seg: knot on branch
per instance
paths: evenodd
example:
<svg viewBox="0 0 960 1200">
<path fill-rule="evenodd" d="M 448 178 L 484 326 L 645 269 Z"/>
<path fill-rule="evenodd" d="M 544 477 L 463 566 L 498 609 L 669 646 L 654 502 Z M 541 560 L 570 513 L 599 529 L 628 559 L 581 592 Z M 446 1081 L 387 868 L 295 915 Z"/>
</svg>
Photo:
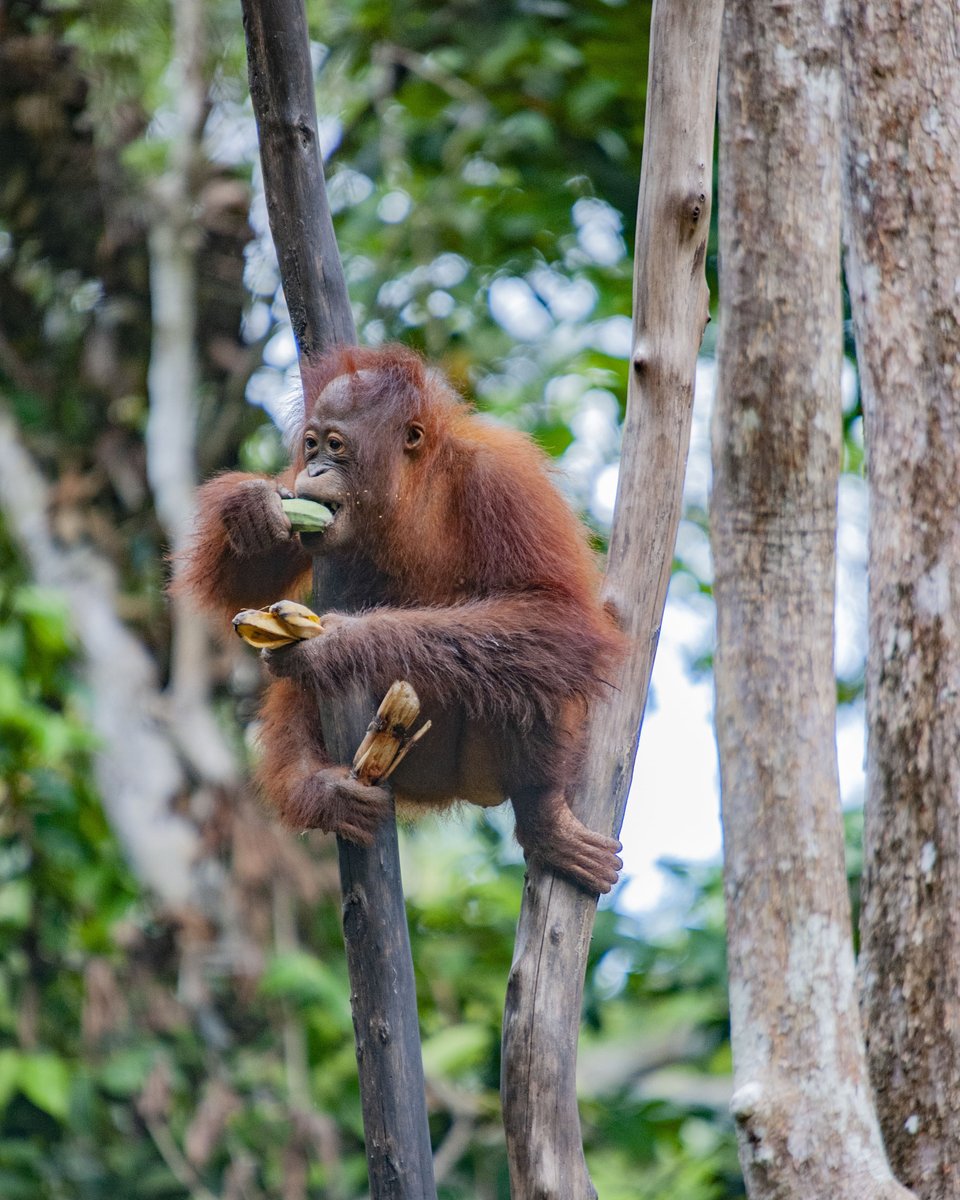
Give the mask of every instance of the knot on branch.
<svg viewBox="0 0 960 1200">
<path fill-rule="evenodd" d="M 639 338 L 635 343 L 631 360 L 631 365 L 636 376 L 643 377 L 650 370 L 652 363 L 652 349 L 645 338 Z"/>
<path fill-rule="evenodd" d="M 606 597 L 603 602 L 603 607 L 606 614 L 611 620 L 620 632 L 627 633 L 627 628 L 626 617 L 625 612 L 619 601 L 611 597 Z"/>
<path fill-rule="evenodd" d="M 699 184 L 678 196 L 675 202 L 678 222 L 682 230 L 688 235 L 697 229 L 709 212 L 709 205 L 707 192 L 703 184 Z"/>
<path fill-rule="evenodd" d="M 731 1114 L 738 1123 L 746 1121 L 755 1116 L 762 1102 L 764 1090 L 759 1081 L 751 1081 L 736 1090 L 729 1101 L 729 1107 Z"/>
<path fill-rule="evenodd" d="M 342 921 L 345 931 L 349 929 L 352 936 L 359 937 L 368 924 L 369 918 L 369 906 L 366 892 L 362 886 L 353 885 L 342 896 Z"/>
<path fill-rule="evenodd" d="M 755 1079 L 737 1089 L 731 1098 L 729 1107 L 740 1135 L 741 1147 L 753 1168 L 769 1167 L 776 1159 L 775 1145 L 783 1140 L 784 1132 L 780 1107 L 771 1094 L 771 1090 Z"/>
</svg>

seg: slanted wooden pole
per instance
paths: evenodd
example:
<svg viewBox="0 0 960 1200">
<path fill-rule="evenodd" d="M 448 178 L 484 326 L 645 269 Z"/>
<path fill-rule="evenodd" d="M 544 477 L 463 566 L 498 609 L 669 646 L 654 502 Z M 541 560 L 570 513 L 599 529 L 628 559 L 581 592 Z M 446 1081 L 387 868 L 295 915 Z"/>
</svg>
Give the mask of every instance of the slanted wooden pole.
<svg viewBox="0 0 960 1200">
<path fill-rule="evenodd" d="M 704 271 L 711 206 L 714 123 L 722 0 L 655 0 L 652 18 L 649 79 L 635 255 L 633 350 L 619 486 L 604 594 L 630 636 L 633 649 L 619 675 L 610 700 L 595 711 L 574 810 L 591 829 L 620 830 L 671 569 L 689 440 L 696 358 L 709 313 Z M 575 1068 L 584 972 L 597 901 L 547 870 L 529 870 L 504 1015 L 502 1094 L 510 1164 L 512 1200 L 588 1200 L 596 1195 L 584 1162 L 575 1087 Z"/>
<path fill-rule="evenodd" d="M 338 838 L 344 927 L 372 1200 L 436 1200 L 425 1096 L 413 969 L 399 864 L 395 821 L 383 823 L 372 848 L 366 851 Z M 318 140 L 313 75 L 303 0 L 242 0 L 250 85 L 257 120 L 268 212 L 304 378 L 308 376 L 310 363 L 333 345 L 356 342 L 356 333 L 326 194 Z M 381 698 L 358 692 L 337 705 L 320 708 L 325 744 L 335 761 L 350 763 Z M 317 560 L 314 605 L 320 612 L 332 606 L 337 589 L 331 566 Z"/>
</svg>

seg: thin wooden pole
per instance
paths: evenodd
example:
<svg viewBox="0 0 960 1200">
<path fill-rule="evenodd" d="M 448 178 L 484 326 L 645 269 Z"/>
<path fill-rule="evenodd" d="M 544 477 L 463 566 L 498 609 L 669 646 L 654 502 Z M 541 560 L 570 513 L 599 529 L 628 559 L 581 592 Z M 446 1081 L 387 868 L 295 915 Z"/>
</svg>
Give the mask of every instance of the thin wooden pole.
<svg viewBox="0 0 960 1200">
<path fill-rule="evenodd" d="M 242 0 L 243 19 L 247 48 L 249 84 L 258 126 L 261 162 L 270 223 L 278 256 L 283 287 L 300 358 L 310 361 L 337 344 L 356 344 L 357 336 L 325 188 L 323 167 L 319 149 L 313 72 L 303 0 Z"/>
<path fill-rule="evenodd" d="M 649 79 L 635 253 L 633 350 L 619 486 L 604 594 L 634 646 L 608 702 L 594 713 L 574 811 L 593 830 L 620 830 L 671 569 L 689 440 L 696 358 L 708 316 L 708 296 L 704 273 L 711 204 L 714 125 L 722 0 L 655 0 L 652 19 Z M 584 1161 L 576 1096 L 575 1070 L 584 973 L 597 900 L 545 869 L 528 873 L 504 1015 L 502 1091 L 513 1200 L 589 1200 L 596 1195 Z"/>
<path fill-rule="evenodd" d="M 436 1200 L 426 1105 L 413 968 L 400 872 L 395 821 L 383 823 L 372 848 L 367 851 L 338 838 L 345 943 L 349 974 L 371 1197 L 375 1200 Z M 242 0 L 251 93 L 258 125 L 267 207 L 304 378 L 312 361 L 335 344 L 356 343 L 356 332 L 327 198 L 318 141 L 313 74 L 303 0 Z M 335 761 L 349 764 L 380 699 L 357 692 L 335 706 L 320 706 L 325 745 Z M 323 559 L 316 561 L 314 605 L 320 610 L 330 607 L 337 586 Z"/>
</svg>

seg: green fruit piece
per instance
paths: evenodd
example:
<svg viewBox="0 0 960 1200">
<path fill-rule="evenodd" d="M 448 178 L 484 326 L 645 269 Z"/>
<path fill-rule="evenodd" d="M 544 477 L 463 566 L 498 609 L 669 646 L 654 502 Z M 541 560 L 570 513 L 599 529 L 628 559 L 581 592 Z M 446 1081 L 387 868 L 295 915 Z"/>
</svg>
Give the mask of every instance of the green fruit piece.
<svg viewBox="0 0 960 1200">
<path fill-rule="evenodd" d="M 300 533 L 310 533 L 321 532 L 333 520 L 333 514 L 327 507 L 319 503 L 305 499 L 296 498 L 281 500 L 282 507 L 288 518 L 294 531 Z"/>
</svg>

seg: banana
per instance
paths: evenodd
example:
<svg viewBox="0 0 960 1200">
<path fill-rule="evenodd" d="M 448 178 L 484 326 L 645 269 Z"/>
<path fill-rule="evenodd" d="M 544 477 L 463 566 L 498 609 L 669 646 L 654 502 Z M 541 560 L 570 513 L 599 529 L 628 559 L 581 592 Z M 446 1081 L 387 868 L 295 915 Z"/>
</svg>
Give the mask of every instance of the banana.
<svg viewBox="0 0 960 1200">
<path fill-rule="evenodd" d="M 323 632 L 319 616 L 304 605 L 285 599 L 271 604 L 266 611 L 277 619 L 287 632 L 298 640 L 305 640 L 316 636 Z"/>
<path fill-rule="evenodd" d="M 250 645 L 258 649 L 277 649 L 297 641 L 315 637 L 323 631 L 319 617 L 305 606 L 289 600 L 281 600 L 265 609 L 250 609 L 239 612 L 233 619 L 233 626 L 239 636 Z"/>
<path fill-rule="evenodd" d="M 317 502 L 299 498 L 281 500 L 282 507 L 290 521 L 293 531 L 300 533 L 312 533 L 321 532 L 333 519 L 333 513 L 325 506 Z"/>
<path fill-rule="evenodd" d="M 407 681 L 395 681 L 389 689 L 354 756 L 352 774 L 363 783 L 380 784 L 390 776 L 412 747 L 431 727 L 432 722 L 426 721 L 416 733 L 411 734 L 410 729 L 419 716 L 420 702 L 415 690 Z"/>
<path fill-rule="evenodd" d="M 267 610 L 248 609 L 240 612 L 234 617 L 232 623 L 237 634 L 250 645 L 258 649 L 276 649 L 290 644 L 299 639 L 279 619 Z"/>
<path fill-rule="evenodd" d="M 407 681 L 395 681 L 389 689 L 354 756 L 352 774 L 364 783 L 381 783 L 389 777 L 411 749 L 432 726 L 427 720 L 414 734 L 411 730 L 419 715 L 420 703 L 416 692 Z M 257 649 L 276 649 L 317 636 L 323 632 L 320 618 L 307 607 L 289 600 L 280 600 L 266 609 L 248 609 L 237 613 L 232 622 L 237 634 L 248 644 Z"/>
</svg>

